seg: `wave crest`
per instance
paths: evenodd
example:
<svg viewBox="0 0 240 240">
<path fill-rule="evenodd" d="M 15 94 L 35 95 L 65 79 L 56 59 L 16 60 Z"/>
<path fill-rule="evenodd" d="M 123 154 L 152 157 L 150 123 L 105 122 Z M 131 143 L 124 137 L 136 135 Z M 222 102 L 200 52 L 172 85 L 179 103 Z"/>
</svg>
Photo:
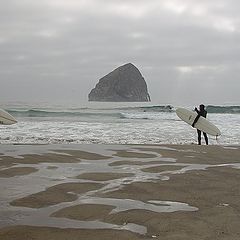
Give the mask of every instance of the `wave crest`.
<svg viewBox="0 0 240 240">
<path fill-rule="evenodd" d="M 239 114 L 240 112 L 240 106 L 220 106 L 208 105 L 207 108 L 208 113 L 220 113 L 235 114 Z"/>
</svg>

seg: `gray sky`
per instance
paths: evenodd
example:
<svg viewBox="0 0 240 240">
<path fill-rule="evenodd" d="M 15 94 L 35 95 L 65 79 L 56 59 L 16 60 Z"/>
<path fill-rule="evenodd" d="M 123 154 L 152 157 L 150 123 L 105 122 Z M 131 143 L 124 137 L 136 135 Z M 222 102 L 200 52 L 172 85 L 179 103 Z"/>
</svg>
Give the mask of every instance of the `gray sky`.
<svg viewBox="0 0 240 240">
<path fill-rule="evenodd" d="M 50 102 L 79 102 L 86 101 L 88 93 L 95 86 L 99 79 L 120 65 L 130 62 L 137 66 L 145 78 L 153 102 L 177 104 L 196 104 L 201 103 L 210 104 L 240 104 L 240 83 L 239 78 L 240 72 L 240 0 L 87 0 L 0 0 L 0 104 L 7 101 Z"/>
</svg>

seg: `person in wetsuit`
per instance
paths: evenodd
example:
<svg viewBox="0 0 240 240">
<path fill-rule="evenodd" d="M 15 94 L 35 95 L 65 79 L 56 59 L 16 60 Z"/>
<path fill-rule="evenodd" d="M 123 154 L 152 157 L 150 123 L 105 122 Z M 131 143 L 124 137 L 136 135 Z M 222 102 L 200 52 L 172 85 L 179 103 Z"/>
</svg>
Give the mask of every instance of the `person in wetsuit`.
<svg viewBox="0 0 240 240">
<path fill-rule="evenodd" d="M 207 110 L 206 112 L 205 107 L 202 103 L 199 107 L 199 111 L 195 106 L 195 110 L 198 114 L 194 121 L 192 125 L 193 128 L 200 117 L 201 116 L 205 118 L 206 118 L 207 114 Z M 197 130 L 198 138 L 198 145 L 201 145 L 201 132 L 198 128 Z M 207 146 L 208 144 L 208 138 L 206 133 L 204 131 L 203 133 L 205 140 Z"/>
</svg>

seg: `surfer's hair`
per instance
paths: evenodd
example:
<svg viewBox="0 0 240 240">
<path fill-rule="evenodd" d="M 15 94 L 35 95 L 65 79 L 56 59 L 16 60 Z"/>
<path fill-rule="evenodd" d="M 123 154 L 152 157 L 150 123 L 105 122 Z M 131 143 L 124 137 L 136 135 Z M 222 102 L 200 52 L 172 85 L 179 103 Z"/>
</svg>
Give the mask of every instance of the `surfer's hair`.
<svg viewBox="0 0 240 240">
<path fill-rule="evenodd" d="M 200 107 L 200 110 L 205 108 L 205 106 L 206 105 L 202 104 L 198 107 Z"/>
</svg>

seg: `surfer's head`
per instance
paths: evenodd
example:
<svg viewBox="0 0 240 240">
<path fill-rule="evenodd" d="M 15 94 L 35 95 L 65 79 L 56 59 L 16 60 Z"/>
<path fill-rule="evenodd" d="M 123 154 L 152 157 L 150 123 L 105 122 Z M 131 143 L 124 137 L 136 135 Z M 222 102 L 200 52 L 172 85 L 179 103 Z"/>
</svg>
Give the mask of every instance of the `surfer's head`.
<svg viewBox="0 0 240 240">
<path fill-rule="evenodd" d="M 199 107 L 200 111 L 204 110 L 205 108 L 205 107 L 202 103 Z"/>
</svg>

